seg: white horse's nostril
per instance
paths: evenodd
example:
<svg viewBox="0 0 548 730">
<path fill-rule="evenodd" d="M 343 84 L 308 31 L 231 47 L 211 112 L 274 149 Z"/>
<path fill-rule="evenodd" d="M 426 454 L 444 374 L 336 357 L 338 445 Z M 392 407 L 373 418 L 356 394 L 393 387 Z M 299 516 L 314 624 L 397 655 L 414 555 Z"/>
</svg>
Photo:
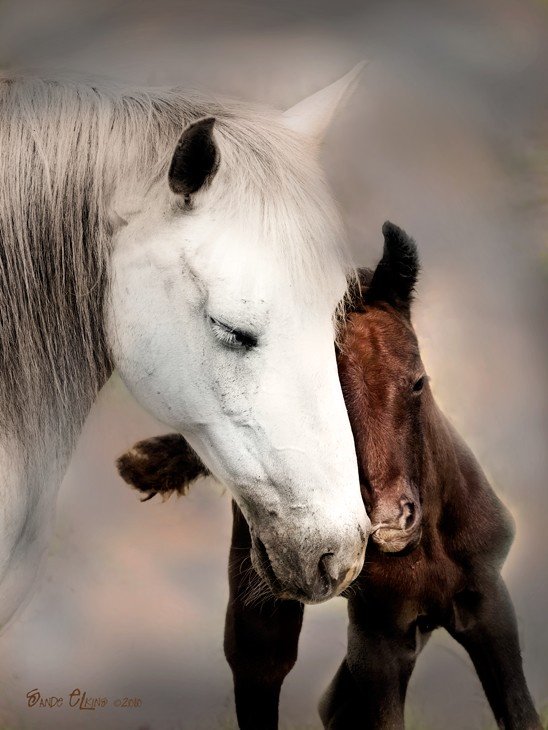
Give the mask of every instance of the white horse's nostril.
<svg viewBox="0 0 548 730">
<path fill-rule="evenodd" d="M 319 567 L 320 573 L 326 575 L 324 576 L 329 577 L 330 581 L 334 583 L 337 581 L 339 574 L 336 565 L 334 553 L 328 552 L 321 556 L 319 563 Z"/>
</svg>

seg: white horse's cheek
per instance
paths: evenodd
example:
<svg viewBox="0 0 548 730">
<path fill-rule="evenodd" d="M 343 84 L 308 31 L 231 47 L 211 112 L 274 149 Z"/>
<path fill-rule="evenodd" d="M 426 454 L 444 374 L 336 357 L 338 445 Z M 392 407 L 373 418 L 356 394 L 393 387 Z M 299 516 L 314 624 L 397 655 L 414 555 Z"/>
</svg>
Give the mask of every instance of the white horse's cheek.
<svg viewBox="0 0 548 730">
<path fill-rule="evenodd" d="M 150 255 L 148 246 L 138 247 L 130 245 L 122 247 L 114 253 L 112 261 L 112 281 L 107 309 L 107 333 L 115 365 L 127 386 L 144 407 L 166 423 L 171 423 L 170 414 L 176 405 L 172 401 L 174 388 L 183 378 L 181 371 L 184 367 L 181 348 L 187 334 L 182 310 L 184 298 L 178 295 L 178 285 L 175 279 L 176 266 L 162 266 L 161 257 Z M 185 418 L 185 413 L 179 413 L 179 418 Z"/>
</svg>

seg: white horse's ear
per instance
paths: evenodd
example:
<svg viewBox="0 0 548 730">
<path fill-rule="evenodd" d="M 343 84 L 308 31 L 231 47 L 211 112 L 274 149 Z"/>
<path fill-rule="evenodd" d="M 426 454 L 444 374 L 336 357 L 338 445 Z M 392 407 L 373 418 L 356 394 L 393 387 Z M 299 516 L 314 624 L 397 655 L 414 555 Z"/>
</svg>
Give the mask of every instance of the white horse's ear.
<svg viewBox="0 0 548 730">
<path fill-rule="evenodd" d="M 322 141 L 336 111 L 340 106 L 351 94 L 356 86 L 361 73 L 367 62 L 363 61 L 355 66 L 352 70 L 337 81 L 303 100 L 286 111 L 282 116 L 283 121 L 286 126 L 314 142 L 318 143 Z"/>
<path fill-rule="evenodd" d="M 168 176 L 170 189 L 176 194 L 188 198 L 212 179 L 216 172 L 219 164 L 219 156 L 213 135 L 213 129 L 215 122 L 215 117 L 206 117 L 192 123 L 183 131 L 173 155 Z"/>
</svg>

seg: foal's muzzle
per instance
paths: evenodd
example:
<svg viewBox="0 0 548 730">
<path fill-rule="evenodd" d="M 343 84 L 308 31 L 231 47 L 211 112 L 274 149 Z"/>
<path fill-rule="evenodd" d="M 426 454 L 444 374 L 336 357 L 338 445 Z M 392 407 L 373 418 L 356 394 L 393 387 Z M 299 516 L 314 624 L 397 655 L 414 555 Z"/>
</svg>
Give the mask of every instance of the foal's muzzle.
<svg viewBox="0 0 548 730">
<path fill-rule="evenodd" d="M 395 516 L 389 513 L 394 511 L 388 510 L 389 517 L 383 519 L 382 508 L 375 510 L 372 514 L 372 522 L 371 539 L 382 552 L 397 553 L 417 547 L 420 541 L 422 532 L 422 510 L 419 502 L 411 497 L 402 497 L 399 501 L 398 509 L 399 513 Z"/>
</svg>

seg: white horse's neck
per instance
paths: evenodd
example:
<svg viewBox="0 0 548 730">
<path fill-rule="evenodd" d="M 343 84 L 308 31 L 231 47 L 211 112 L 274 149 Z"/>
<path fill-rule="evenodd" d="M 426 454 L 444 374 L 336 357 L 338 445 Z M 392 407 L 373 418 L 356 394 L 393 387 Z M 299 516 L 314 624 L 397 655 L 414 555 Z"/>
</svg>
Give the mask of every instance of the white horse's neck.
<svg viewBox="0 0 548 730">
<path fill-rule="evenodd" d="M 57 449 L 56 438 L 42 438 L 41 443 L 32 449 L 24 446 L 17 440 L 3 437 L 0 442 L 0 630 L 4 629 L 6 625 L 31 594 L 54 526 L 56 496 L 70 457 L 68 453 L 56 457 Z"/>
</svg>

